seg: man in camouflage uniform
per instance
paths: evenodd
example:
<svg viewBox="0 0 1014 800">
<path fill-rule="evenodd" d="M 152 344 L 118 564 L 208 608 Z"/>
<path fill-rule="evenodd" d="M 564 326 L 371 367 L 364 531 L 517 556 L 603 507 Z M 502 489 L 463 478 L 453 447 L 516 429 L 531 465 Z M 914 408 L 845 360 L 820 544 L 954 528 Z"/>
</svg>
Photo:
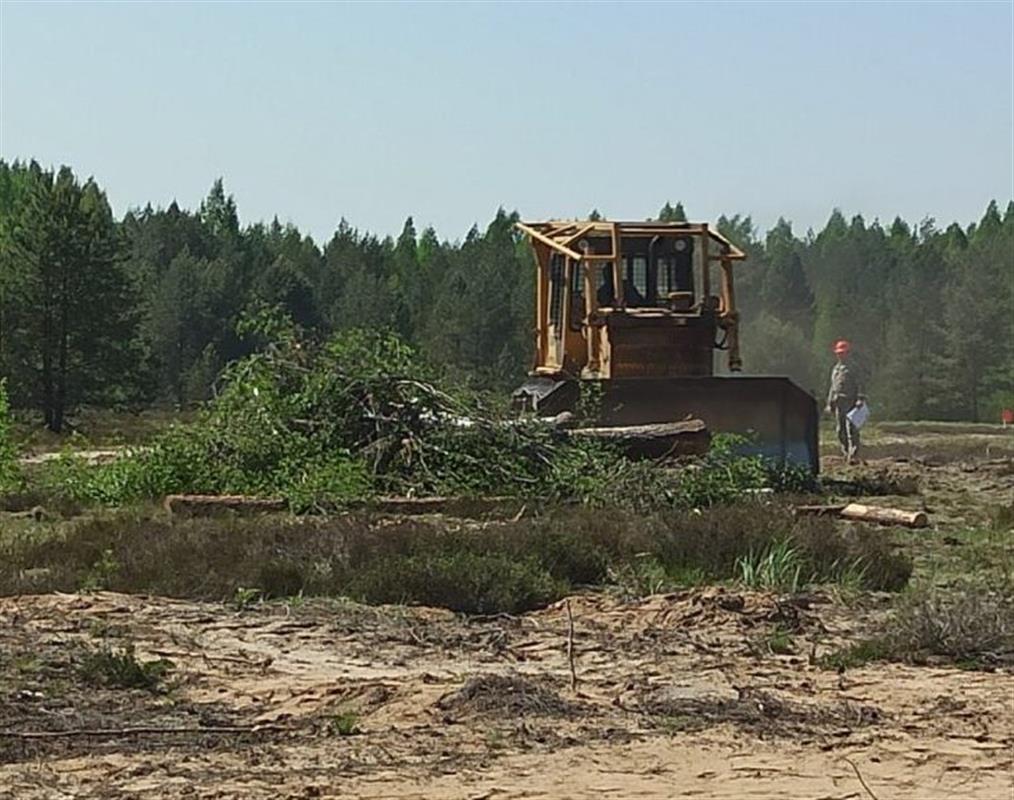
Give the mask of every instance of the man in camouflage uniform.
<svg viewBox="0 0 1014 800">
<path fill-rule="evenodd" d="M 844 455 L 848 463 L 857 458 L 860 442 L 859 429 L 846 417 L 852 409 L 863 405 L 865 399 L 862 394 L 858 379 L 847 363 L 851 347 L 849 341 L 841 339 L 835 342 L 833 350 L 837 361 L 831 372 L 830 386 L 827 402 L 827 411 L 835 416 L 837 435 Z"/>
</svg>

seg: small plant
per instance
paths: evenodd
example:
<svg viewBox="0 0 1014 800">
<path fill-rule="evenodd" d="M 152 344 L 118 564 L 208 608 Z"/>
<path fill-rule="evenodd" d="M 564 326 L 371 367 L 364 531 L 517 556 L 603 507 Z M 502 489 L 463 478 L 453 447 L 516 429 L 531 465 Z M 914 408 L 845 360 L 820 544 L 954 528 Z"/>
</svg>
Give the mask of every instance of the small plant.
<svg viewBox="0 0 1014 800">
<path fill-rule="evenodd" d="M 99 591 L 109 589 L 120 568 L 120 564 L 115 558 L 111 549 L 107 548 L 102 553 L 101 557 L 94 563 L 81 585 L 82 591 Z"/>
<path fill-rule="evenodd" d="M 358 725 L 359 719 L 357 715 L 351 712 L 339 712 L 328 719 L 327 728 L 332 735 L 343 736 L 349 736 L 362 734 L 362 732 Z"/>
<path fill-rule="evenodd" d="M 174 663 L 166 659 L 143 661 L 136 658 L 134 644 L 129 644 L 120 650 L 105 646 L 87 650 L 82 658 L 78 671 L 83 680 L 93 685 L 108 688 L 141 689 L 152 691 L 158 690 L 165 677 L 174 667 Z"/>
<path fill-rule="evenodd" d="M 503 731 L 499 729 L 494 728 L 487 731 L 486 736 L 486 743 L 489 750 L 502 750 L 507 746 L 506 737 Z"/>
<path fill-rule="evenodd" d="M 790 631 L 778 624 L 769 634 L 766 641 L 767 648 L 772 654 L 781 655 L 788 655 L 796 652 L 795 643 Z"/>
<path fill-rule="evenodd" d="M 797 593 L 802 586 L 802 560 L 798 551 L 786 538 L 756 555 L 752 553 L 738 560 L 737 567 L 740 581 L 747 587 L 789 593 Z"/>
<path fill-rule="evenodd" d="M 241 612 L 247 610 L 262 599 L 263 594 L 260 589 L 252 587 L 237 587 L 231 600 L 231 604 L 236 611 Z"/>
<path fill-rule="evenodd" d="M 636 558 L 608 570 L 608 576 L 621 595 L 627 598 L 637 598 L 660 593 L 667 590 L 670 586 L 670 579 L 664 566 L 655 558 L 649 554 L 639 554 Z"/>
<path fill-rule="evenodd" d="M 701 725 L 701 720 L 689 714 L 670 714 L 658 717 L 654 720 L 655 724 L 663 731 L 672 736 L 680 733 L 692 731 L 698 729 Z"/>
<path fill-rule="evenodd" d="M 842 670 L 859 667 L 874 661 L 891 660 L 894 653 L 893 649 L 884 638 L 868 638 L 848 645 L 823 656 L 818 659 L 817 663 L 824 668 Z"/>
</svg>

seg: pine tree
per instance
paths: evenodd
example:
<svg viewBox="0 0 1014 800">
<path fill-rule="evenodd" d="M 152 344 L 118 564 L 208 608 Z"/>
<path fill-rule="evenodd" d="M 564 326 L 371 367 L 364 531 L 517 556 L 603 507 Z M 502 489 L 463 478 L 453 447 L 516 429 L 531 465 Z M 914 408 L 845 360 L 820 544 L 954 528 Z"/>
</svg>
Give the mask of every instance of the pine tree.
<svg viewBox="0 0 1014 800">
<path fill-rule="evenodd" d="M 67 408 L 85 400 L 106 401 L 129 394 L 129 380 L 135 361 L 136 301 L 123 265 L 123 245 L 104 194 L 92 180 L 80 185 L 69 168 L 63 166 L 56 175 L 31 165 L 31 183 L 5 246 L 4 260 L 12 263 L 25 279 L 17 284 L 15 301 L 33 312 L 24 320 L 24 342 L 30 353 L 31 380 L 30 395 L 42 412 L 48 428 L 56 433 L 63 429 Z"/>
<path fill-rule="evenodd" d="M 681 202 L 677 202 L 674 208 L 668 201 L 659 211 L 658 218 L 658 222 L 688 222 L 687 217 L 683 206 Z"/>
</svg>

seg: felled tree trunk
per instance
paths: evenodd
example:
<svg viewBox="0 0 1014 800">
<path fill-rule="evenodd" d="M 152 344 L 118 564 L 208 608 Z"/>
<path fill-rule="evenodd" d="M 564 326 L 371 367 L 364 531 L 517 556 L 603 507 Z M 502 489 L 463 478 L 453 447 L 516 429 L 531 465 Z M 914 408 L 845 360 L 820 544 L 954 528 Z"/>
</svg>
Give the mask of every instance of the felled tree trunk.
<svg viewBox="0 0 1014 800">
<path fill-rule="evenodd" d="M 710 433 L 702 419 L 690 419 L 676 422 L 632 426 L 577 428 L 564 431 L 567 437 L 603 441 L 618 445 L 629 458 L 656 458 L 691 455 L 701 455 L 707 452 L 710 445 Z"/>
<path fill-rule="evenodd" d="M 286 500 L 273 498 L 259 498 L 240 495 L 212 495 L 177 494 L 166 496 L 163 502 L 164 508 L 173 515 L 188 516 L 213 516 L 227 512 L 242 514 L 250 514 L 285 510 L 287 506 Z"/>
</svg>

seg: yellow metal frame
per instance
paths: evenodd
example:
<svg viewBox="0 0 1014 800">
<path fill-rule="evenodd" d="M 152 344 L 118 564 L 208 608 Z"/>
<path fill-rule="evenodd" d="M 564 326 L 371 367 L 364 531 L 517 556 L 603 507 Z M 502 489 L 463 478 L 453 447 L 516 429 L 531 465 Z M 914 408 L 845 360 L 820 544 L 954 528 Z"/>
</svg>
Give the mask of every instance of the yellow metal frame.
<svg viewBox="0 0 1014 800">
<path fill-rule="evenodd" d="M 622 240 L 626 238 L 646 238 L 692 235 L 701 243 L 701 302 L 711 297 L 710 265 L 718 262 L 722 271 L 715 322 L 725 332 L 729 369 L 737 372 L 741 366 L 738 336 L 738 313 L 735 306 L 733 262 L 745 260 L 746 254 L 707 223 L 634 221 L 551 220 L 543 222 L 518 222 L 515 227 L 530 238 L 538 269 L 536 296 L 537 327 L 534 372 L 538 374 L 580 373 L 583 378 L 609 378 L 611 373 L 609 340 L 605 332 L 605 318 L 614 313 L 624 313 L 640 317 L 681 315 L 664 307 L 626 308 L 622 288 Z M 550 331 L 550 258 L 554 252 L 564 257 L 563 296 L 558 330 Z M 598 305 L 594 287 L 598 285 L 598 267 L 610 262 L 613 270 L 614 304 L 608 307 Z M 571 324 L 573 271 L 582 270 L 585 303 L 579 333 Z M 608 239 L 611 253 L 593 253 L 585 239 Z M 561 344 L 550 342 L 551 336 Z"/>
</svg>

